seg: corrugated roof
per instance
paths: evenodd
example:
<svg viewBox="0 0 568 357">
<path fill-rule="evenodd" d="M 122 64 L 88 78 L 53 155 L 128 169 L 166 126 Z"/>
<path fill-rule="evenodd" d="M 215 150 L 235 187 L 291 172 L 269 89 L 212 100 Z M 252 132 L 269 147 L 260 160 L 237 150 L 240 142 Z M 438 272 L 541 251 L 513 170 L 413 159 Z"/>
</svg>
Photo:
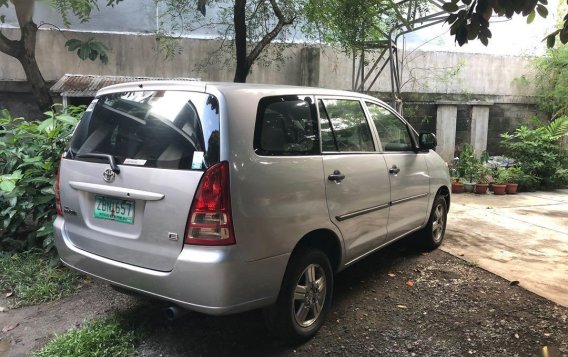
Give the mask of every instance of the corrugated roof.
<svg viewBox="0 0 568 357">
<path fill-rule="evenodd" d="M 94 97 L 98 90 L 110 85 L 122 83 L 143 81 L 152 80 L 172 80 L 172 78 L 148 77 L 115 76 L 88 75 L 70 74 L 66 74 L 58 80 L 50 89 L 51 93 L 56 93 L 64 97 Z M 174 78 L 174 80 L 199 80 L 194 78 Z"/>
</svg>

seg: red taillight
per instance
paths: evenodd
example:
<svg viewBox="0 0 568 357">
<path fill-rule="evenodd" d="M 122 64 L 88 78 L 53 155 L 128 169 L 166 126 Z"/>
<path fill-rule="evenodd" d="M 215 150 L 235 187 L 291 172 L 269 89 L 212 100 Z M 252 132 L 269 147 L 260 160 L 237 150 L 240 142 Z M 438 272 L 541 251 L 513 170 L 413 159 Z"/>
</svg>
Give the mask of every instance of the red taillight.
<svg viewBox="0 0 568 357">
<path fill-rule="evenodd" d="M 205 172 L 197 189 L 188 218 L 185 239 L 185 244 L 202 245 L 226 245 L 235 244 L 230 205 L 229 178 L 229 167 L 228 162 L 221 162 L 211 167 Z"/>
<path fill-rule="evenodd" d="M 63 216 L 63 212 L 61 203 L 60 194 L 60 171 L 61 163 L 60 161 L 60 166 L 57 173 L 55 187 L 55 199 L 56 211 L 58 216 Z"/>
</svg>

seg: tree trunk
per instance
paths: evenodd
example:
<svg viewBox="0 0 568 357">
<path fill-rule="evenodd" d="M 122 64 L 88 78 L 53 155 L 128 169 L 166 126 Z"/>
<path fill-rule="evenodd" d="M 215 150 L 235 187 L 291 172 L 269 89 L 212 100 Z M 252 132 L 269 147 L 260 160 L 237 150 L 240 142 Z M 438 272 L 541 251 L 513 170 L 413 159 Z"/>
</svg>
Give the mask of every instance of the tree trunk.
<svg viewBox="0 0 568 357">
<path fill-rule="evenodd" d="M 38 30 L 37 26 L 33 21 L 34 0 L 20 0 L 13 2 L 18 20 L 21 34 L 20 40 L 10 40 L 0 33 L 0 51 L 17 59 L 21 64 L 23 68 L 37 103 L 41 110 L 46 110 L 53 105 L 53 101 L 49 93 L 49 90 L 41 73 L 35 57 L 36 39 Z"/>
<path fill-rule="evenodd" d="M 285 26 L 292 24 L 296 17 L 286 18 L 277 4 L 276 0 L 269 0 L 278 22 L 272 30 L 264 35 L 262 39 L 253 47 L 251 51 L 247 56 L 247 45 L 246 38 L 247 34 L 246 19 L 246 0 L 236 0 L 234 8 L 234 22 L 235 36 L 236 58 L 236 68 L 234 82 L 242 83 L 246 82 L 247 77 L 253 64 L 258 58 L 264 49 L 275 39 Z"/>
<path fill-rule="evenodd" d="M 22 65 L 28 81 L 32 89 L 32 93 L 36 99 L 36 101 L 41 110 L 46 110 L 53 105 L 53 101 L 49 93 L 49 90 L 41 73 L 35 57 L 36 42 L 38 29 L 36 24 L 32 21 L 31 15 L 26 17 L 27 22 L 20 22 L 21 34 L 21 45 L 23 50 L 17 58 Z"/>
<path fill-rule="evenodd" d="M 43 111 L 48 110 L 54 103 L 49 93 L 49 89 L 41 73 L 34 55 L 26 52 L 18 58 L 25 72 L 27 80 L 31 87 L 32 92 L 40 109 Z"/>
<path fill-rule="evenodd" d="M 234 7 L 234 23 L 235 37 L 236 59 L 236 66 L 234 82 L 243 83 L 245 82 L 250 70 L 250 65 L 247 58 L 247 45 L 246 38 L 247 34 L 246 19 L 246 0 L 236 0 Z"/>
</svg>

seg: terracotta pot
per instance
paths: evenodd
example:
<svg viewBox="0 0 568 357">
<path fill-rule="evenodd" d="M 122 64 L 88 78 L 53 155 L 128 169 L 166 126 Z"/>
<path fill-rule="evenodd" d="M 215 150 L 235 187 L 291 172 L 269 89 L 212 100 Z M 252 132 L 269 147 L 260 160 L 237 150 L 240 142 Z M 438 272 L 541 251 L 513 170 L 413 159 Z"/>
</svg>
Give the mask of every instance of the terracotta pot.
<svg viewBox="0 0 568 357">
<path fill-rule="evenodd" d="M 463 183 L 456 182 L 452 182 L 452 193 L 463 193 L 464 191 L 464 187 Z"/>
<path fill-rule="evenodd" d="M 477 183 L 475 186 L 475 193 L 478 194 L 486 194 L 488 189 L 488 184 Z"/>
<path fill-rule="evenodd" d="M 493 184 L 493 191 L 495 195 L 505 195 L 507 186 L 506 184 Z"/>
<path fill-rule="evenodd" d="M 516 194 L 517 192 L 518 184 L 514 183 L 508 183 L 506 187 L 506 193 L 509 194 Z"/>
</svg>

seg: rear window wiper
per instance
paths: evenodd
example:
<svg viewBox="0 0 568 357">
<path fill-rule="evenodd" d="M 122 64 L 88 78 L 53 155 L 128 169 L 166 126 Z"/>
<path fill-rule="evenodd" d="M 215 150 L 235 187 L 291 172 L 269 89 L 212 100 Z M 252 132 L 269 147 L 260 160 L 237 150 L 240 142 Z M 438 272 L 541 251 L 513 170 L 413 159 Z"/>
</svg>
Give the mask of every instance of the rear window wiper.
<svg viewBox="0 0 568 357">
<path fill-rule="evenodd" d="M 107 154 L 93 153 L 84 153 L 82 154 L 78 154 L 77 153 L 76 158 L 89 158 L 100 159 L 104 159 L 108 160 L 110 166 L 112 171 L 117 174 L 121 173 L 120 172 L 120 169 L 116 163 L 115 158 L 111 155 Z"/>
</svg>

